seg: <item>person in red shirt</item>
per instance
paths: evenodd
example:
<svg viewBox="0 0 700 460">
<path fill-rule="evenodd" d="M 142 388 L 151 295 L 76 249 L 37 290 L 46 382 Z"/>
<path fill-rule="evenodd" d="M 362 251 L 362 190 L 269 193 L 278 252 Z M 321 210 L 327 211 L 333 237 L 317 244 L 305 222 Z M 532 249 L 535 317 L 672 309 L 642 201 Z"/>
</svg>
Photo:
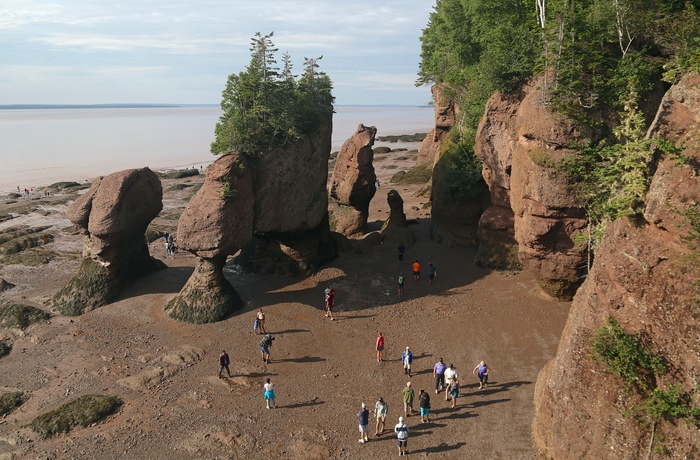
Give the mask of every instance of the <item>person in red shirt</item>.
<svg viewBox="0 0 700 460">
<path fill-rule="evenodd" d="M 421 266 L 417 258 L 412 265 L 412 267 L 414 280 L 418 282 L 420 275 Z"/>
<path fill-rule="evenodd" d="M 376 343 L 376 348 L 377 362 L 382 362 L 383 353 L 384 347 L 384 338 L 381 331 L 378 331 L 378 335 Z"/>
<path fill-rule="evenodd" d="M 325 291 L 325 302 L 326 312 L 325 317 L 330 317 L 331 320 L 334 320 L 332 313 L 332 309 L 334 305 L 334 299 L 335 293 L 332 287 L 328 286 Z"/>
</svg>

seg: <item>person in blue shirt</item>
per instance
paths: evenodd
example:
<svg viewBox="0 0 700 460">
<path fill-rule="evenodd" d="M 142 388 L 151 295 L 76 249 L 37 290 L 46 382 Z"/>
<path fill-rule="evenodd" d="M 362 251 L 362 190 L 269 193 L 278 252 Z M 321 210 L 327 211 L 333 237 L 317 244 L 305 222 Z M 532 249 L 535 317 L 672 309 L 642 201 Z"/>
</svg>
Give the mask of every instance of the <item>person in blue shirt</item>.
<svg viewBox="0 0 700 460">
<path fill-rule="evenodd" d="M 411 376 L 411 366 L 413 359 L 413 355 L 408 346 L 407 346 L 405 350 L 402 354 L 402 361 L 405 373 L 406 375 L 407 373 L 410 378 Z"/>
<path fill-rule="evenodd" d="M 446 366 L 441 357 L 438 362 L 434 366 L 433 373 L 435 380 L 435 392 L 436 394 L 444 388 L 445 384 L 445 374 Z"/>
</svg>

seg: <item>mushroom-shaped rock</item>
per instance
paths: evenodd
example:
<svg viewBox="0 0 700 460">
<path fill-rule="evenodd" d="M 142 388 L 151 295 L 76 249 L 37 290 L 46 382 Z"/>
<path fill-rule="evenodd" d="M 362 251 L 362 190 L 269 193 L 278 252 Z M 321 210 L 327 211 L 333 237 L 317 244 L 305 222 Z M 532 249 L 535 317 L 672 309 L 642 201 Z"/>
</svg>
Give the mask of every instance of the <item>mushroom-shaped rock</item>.
<svg viewBox="0 0 700 460">
<path fill-rule="evenodd" d="M 162 262 L 150 256 L 145 235 L 146 228 L 162 209 L 162 186 L 156 174 L 147 168 L 120 171 L 95 180 L 90 189 L 68 208 L 67 216 L 84 236 L 83 260 L 77 274 L 52 300 L 52 306 L 67 315 L 78 315 L 104 305 L 114 300 L 122 288 L 137 278 L 166 266 Z"/>
<path fill-rule="evenodd" d="M 377 131 L 375 127 L 367 127 L 360 123 L 355 134 L 344 143 L 337 157 L 330 185 L 330 217 L 332 230 L 348 235 L 365 232 L 369 210 L 369 204 L 376 191 L 376 177 L 373 165 L 373 152 L 372 148 Z"/>
<path fill-rule="evenodd" d="M 178 229 L 178 246 L 198 256 L 199 260 L 192 275 L 178 295 L 167 304 L 166 310 L 170 316 L 176 319 L 197 324 L 214 322 L 223 319 L 242 306 L 241 298 L 222 273 L 227 256 L 234 254 L 251 240 L 253 232 L 253 182 L 249 166 L 239 154 L 231 153 L 220 158 L 207 168 L 204 184 L 191 200 L 180 218 Z"/>
<path fill-rule="evenodd" d="M 397 190 L 392 189 L 387 194 L 387 201 L 390 208 L 390 213 L 389 217 L 385 222 L 380 231 L 382 237 L 382 241 L 394 243 L 402 242 L 409 247 L 415 244 L 416 239 L 414 234 L 408 227 L 406 217 L 403 208 L 404 202 Z"/>
</svg>

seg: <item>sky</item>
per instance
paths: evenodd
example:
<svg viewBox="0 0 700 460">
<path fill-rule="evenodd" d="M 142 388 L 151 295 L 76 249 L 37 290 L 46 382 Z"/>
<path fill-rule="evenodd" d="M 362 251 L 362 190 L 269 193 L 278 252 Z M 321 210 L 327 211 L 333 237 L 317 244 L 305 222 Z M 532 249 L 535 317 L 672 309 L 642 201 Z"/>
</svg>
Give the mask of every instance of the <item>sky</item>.
<svg viewBox="0 0 700 460">
<path fill-rule="evenodd" d="M 420 34 L 427 25 L 435 0 L 110 0 L 8 0 L 0 3 L 0 104 L 84 104 L 131 103 L 218 104 L 228 75 L 243 71 L 250 60 L 250 41 L 257 31 L 266 34 L 272 32 L 280 66 L 283 51 L 291 54 L 295 72 L 301 72 L 304 58 L 324 56 L 319 67 L 333 80 L 336 105 L 426 105 L 432 100 L 429 87 L 415 87 L 420 58 Z"/>
</svg>

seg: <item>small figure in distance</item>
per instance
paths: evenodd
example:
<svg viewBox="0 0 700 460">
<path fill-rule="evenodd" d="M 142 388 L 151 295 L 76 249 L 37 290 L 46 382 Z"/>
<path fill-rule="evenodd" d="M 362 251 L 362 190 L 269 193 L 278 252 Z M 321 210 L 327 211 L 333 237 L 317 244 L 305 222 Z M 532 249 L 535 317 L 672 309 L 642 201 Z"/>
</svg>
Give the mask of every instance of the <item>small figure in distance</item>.
<svg viewBox="0 0 700 460">
<path fill-rule="evenodd" d="M 268 377 L 264 386 L 265 393 L 264 391 L 264 397 L 266 404 L 267 409 L 276 408 L 275 400 L 276 396 L 274 392 L 274 387 L 271 381 Z"/>
<path fill-rule="evenodd" d="M 265 315 L 261 308 L 259 309 L 256 315 L 258 321 L 259 329 L 261 334 L 266 334 L 265 325 Z"/>
<path fill-rule="evenodd" d="M 227 354 L 225 350 L 224 350 L 219 357 L 219 362 L 220 366 L 218 374 L 218 378 L 221 378 L 223 370 L 225 369 L 227 371 L 228 377 L 232 377 L 229 367 L 230 361 L 229 355 Z"/>
<path fill-rule="evenodd" d="M 375 348 L 376 348 L 376 356 L 377 362 L 382 362 L 383 358 L 384 342 L 385 344 L 383 335 L 381 331 L 378 331 L 378 335 Z"/>
<path fill-rule="evenodd" d="M 334 299 L 335 293 L 334 289 L 329 285 L 324 291 L 325 297 L 325 302 L 326 312 L 325 317 L 330 317 L 331 320 L 335 320 L 332 314 L 332 309 L 334 305 Z"/>
<path fill-rule="evenodd" d="M 361 405 L 361 409 L 358 414 L 359 428 L 360 433 L 361 437 L 358 442 L 361 443 L 365 443 L 369 441 L 368 433 L 369 411 L 366 407 L 366 404 L 363 402 Z"/>
<path fill-rule="evenodd" d="M 412 412 L 416 411 L 413 409 L 414 391 L 411 386 L 413 384 L 409 381 L 403 389 L 402 392 L 402 396 L 404 404 L 404 414 L 407 418 Z"/>
<path fill-rule="evenodd" d="M 413 277 L 415 281 L 419 281 L 420 276 L 421 266 L 417 258 L 412 265 L 413 275 Z"/>
<path fill-rule="evenodd" d="M 398 247 L 398 261 L 400 262 L 404 261 L 403 260 L 405 249 L 405 247 L 403 243 L 401 241 Z"/>
<path fill-rule="evenodd" d="M 433 284 L 434 280 L 434 279 L 436 276 L 436 270 L 432 263 L 429 263 L 428 266 L 428 270 L 429 284 Z"/>
<path fill-rule="evenodd" d="M 419 399 L 420 413 L 421 419 L 421 423 L 426 423 L 431 421 L 429 416 L 430 410 L 430 398 L 429 393 L 422 389 L 420 390 Z"/>
<path fill-rule="evenodd" d="M 397 283 L 398 287 L 398 296 L 400 299 L 403 295 L 404 291 L 404 282 L 405 284 L 403 272 L 402 274 L 402 271 L 398 277 Z"/>
<path fill-rule="evenodd" d="M 378 437 L 382 434 L 385 428 L 385 422 L 388 411 L 388 406 L 381 396 L 375 404 L 374 413 L 376 419 L 375 436 Z"/>
<path fill-rule="evenodd" d="M 478 376 L 480 383 L 479 389 L 487 389 L 488 377 L 490 369 L 483 359 L 473 370 L 473 374 L 478 374 Z"/>
<path fill-rule="evenodd" d="M 381 185 L 380 182 L 381 181 L 377 178 L 375 182 L 376 189 L 379 189 Z"/>
<path fill-rule="evenodd" d="M 399 423 L 395 426 L 394 431 L 397 435 L 397 442 L 400 456 L 408 455 L 407 448 L 407 442 L 409 430 L 407 425 L 404 422 L 404 417 L 399 417 Z"/>
<path fill-rule="evenodd" d="M 260 343 L 260 349 L 263 361 L 269 364 L 270 360 L 270 353 L 269 349 L 272 345 L 272 341 L 276 339 L 269 334 L 266 334 Z"/>
<path fill-rule="evenodd" d="M 456 406 L 456 402 L 459 395 L 459 382 L 457 376 L 455 375 L 456 376 L 451 379 L 450 385 L 448 388 L 448 390 L 452 398 L 452 404 L 451 408 L 455 408 Z"/>
<path fill-rule="evenodd" d="M 259 320 L 256 314 L 256 317 L 254 323 L 254 332 L 256 335 L 260 335 L 261 333 Z"/>
<path fill-rule="evenodd" d="M 411 366 L 413 359 L 413 355 L 408 346 L 407 346 L 405 350 L 402 354 L 402 361 L 405 373 L 406 375 L 407 373 L 410 378 L 411 376 Z"/>
<path fill-rule="evenodd" d="M 439 358 L 439 360 L 434 366 L 433 373 L 435 380 L 435 393 L 437 394 L 442 391 L 445 385 L 445 372 L 447 367 L 444 363 L 442 358 Z"/>
</svg>

